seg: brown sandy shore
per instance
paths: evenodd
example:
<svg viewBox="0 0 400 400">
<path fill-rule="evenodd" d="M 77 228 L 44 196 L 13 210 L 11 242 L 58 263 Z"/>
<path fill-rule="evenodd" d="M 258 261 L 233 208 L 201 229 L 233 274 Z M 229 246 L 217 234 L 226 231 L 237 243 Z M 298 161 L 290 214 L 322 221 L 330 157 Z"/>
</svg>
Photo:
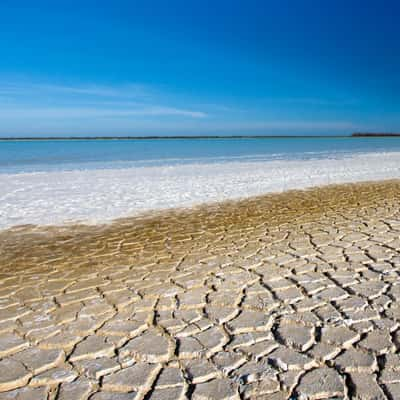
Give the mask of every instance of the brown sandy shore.
<svg viewBox="0 0 400 400">
<path fill-rule="evenodd" d="M 343 185 L 258 197 L 247 200 L 116 221 L 112 225 L 38 228 L 22 227 L 0 232 L 0 399 L 116 400 L 135 399 L 290 399 L 400 399 L 400 278 L 400 180 L 374 183 Z"/>
</svg>

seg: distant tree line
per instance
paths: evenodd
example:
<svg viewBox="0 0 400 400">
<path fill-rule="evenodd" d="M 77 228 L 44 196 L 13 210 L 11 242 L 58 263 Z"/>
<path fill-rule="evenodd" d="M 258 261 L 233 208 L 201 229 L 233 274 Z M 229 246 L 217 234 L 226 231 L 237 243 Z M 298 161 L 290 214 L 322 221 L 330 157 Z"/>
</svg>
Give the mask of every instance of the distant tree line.
<svg viewBox="0 0 400 400">
<path fill-rule="evenodd" d="M 360 132 L 358 133 L 354 133 L 353 132 L 352 137 L 387 137 L 400 136 L 400 133 L 371 133 L 365 132 L 367 133 Z"/>
</svg>

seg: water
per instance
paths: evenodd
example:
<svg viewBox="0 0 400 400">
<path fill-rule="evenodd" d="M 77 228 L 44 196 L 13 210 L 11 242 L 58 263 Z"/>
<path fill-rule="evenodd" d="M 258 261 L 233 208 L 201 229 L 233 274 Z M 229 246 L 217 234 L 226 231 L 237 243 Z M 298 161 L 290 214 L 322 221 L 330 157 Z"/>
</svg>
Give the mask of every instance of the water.
<svg viewBox="0 0 400 400">
<path fill-rule="evenodd" d="M 0 141 L 0 173 L 16 173 L 27 172 L 122 168 L 150 166 L 163 166 L 167 165 L 222 162 L 236 161 L 240 162 L 282 160 L 305 160 L 348 156 L 352 154 L 395 152 L 400 151 L 400 138 L 368 138 L 334 137 L 326 138 L 317 137 L 311 138 L 200 139 L 140 140 L 67 140 L 25 141 Z"/>
</svg>

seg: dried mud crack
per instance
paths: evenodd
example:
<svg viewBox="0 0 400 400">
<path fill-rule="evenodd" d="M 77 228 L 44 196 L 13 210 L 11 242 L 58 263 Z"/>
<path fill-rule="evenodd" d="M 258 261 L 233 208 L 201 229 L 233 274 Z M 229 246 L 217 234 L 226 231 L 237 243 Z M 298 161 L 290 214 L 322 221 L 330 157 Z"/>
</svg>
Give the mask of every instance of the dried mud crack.
<svg viewBox="0 0 400 400">
<path fill-rule="evenodd" d="M 259 197 L 246 200 L 121 220 L 103 226 L 19 227 L 0 232 L 0 399 L 110 400 L 241 399 L 400 399 L 400 181 L 383 182 L 334 186 Z"/>
</svg>

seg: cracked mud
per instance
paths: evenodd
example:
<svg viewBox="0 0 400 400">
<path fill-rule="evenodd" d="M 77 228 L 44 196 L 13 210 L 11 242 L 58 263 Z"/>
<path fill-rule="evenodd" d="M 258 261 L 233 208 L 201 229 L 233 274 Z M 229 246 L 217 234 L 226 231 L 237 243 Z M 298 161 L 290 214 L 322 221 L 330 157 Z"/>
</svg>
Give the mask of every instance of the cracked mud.
<svg viewBox="0 0 400 400">
<path fill-rule="evenodd" d="M 400 399 L 400 214 L 400 182 L 387 182 L 336 186 L 267 196 L 117 221 L 108 226 L 20 227 L 0 232 L 0 399 L 68 399 L 91 400 L 190 399 Z"/>
</svg>

